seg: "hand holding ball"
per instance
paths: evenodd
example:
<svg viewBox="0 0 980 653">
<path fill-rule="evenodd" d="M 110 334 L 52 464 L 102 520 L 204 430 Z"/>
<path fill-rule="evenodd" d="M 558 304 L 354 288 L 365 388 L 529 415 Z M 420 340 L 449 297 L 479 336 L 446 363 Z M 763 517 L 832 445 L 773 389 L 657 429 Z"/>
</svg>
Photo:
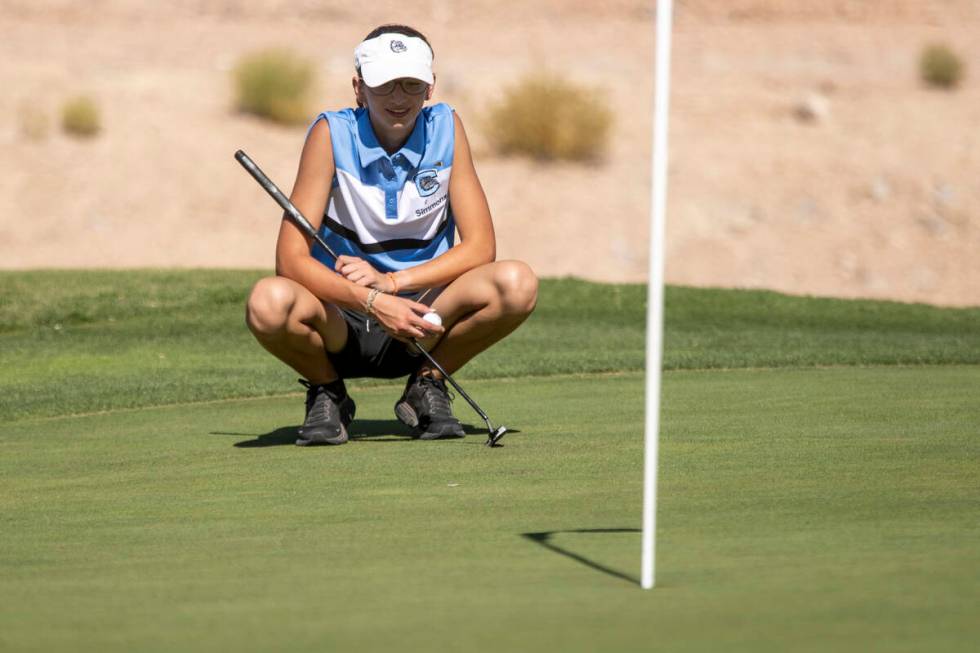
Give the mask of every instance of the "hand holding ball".
<svg viewBox="0 0 980 653">
<path fill-rule="evenodd" d="M 441 326 L 442 322 L 441 317 L 433 310 L 423 315 L 423 320 L 437 326 Z"/>
</svg>

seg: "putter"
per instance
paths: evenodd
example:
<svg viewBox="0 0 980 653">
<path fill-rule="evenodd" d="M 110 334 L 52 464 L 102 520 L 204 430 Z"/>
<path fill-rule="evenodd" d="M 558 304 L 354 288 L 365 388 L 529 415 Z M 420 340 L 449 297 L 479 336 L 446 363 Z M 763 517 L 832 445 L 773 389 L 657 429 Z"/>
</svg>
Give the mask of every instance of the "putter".
<svg viewBox="0 0 980 653">
<path fill-rule="evenodd" d="M 244 151 L 238 150 L 235 154 L 235 158 L 242 166 L 276 202 L 283 209 L 290 220 L 336 260 L 338 256 L 321 237 L 311 224 L 271 180 L 264 173 Z M 508 430 L 505 426 L 494 427 L 486 414 L 478 405 L 456 382 L 429 353 L 414 340 L 410 341 L 460 394 L 480 416 L 486 424 L 488 429 L 488 438 L 485 444 L 489 447 L 494 447 Z"/>
</svg>

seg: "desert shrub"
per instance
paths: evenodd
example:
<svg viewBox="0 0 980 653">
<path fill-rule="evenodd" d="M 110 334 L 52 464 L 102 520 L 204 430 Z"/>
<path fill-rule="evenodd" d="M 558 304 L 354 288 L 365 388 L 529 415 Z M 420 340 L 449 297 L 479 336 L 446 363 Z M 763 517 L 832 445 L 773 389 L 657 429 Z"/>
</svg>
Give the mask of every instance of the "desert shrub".
<svg viewBox="0 0 980 653">
<path fill-rule="evenodd" d="M 562 160 L 585 161 L 598 159 L 605 151 L 612 122 L 612 113 L 599 98 L 595 89 L 577 84 L 551 74 L 534 74 L 523 78 L 507 89 L 501 101 L 490 109 L 486 120 L 488 136 L 496 150 L 503 154 L 520 154 L 543 160 Z"/>
<path fill-rule="evenodd" d="M 920 58 L 920 74 L 924 82 L 932 86 L 943 88 L 953 88 L 959 84 L 964 73 L 965 66 L 959 56 L 947 46 L 942 44 L 933 44 L 924 49 Z"/>
<path fill-rule="evenodd" d="M 101 129 L 101 121 L 99 109 L 95 101 L 90 96 L 78 96 L 69 100 L 63 105 L 61 114 L 63 130 L 70 135 L 84 137 L 90 137 L 98 134 Z"/>
<path fill-rule="evenodd" d="M 275 49 L 253 53 L 245 56 L 234 69 L 234 77 L 236 92 L 236 106 L 240 110 L 282 124 L 291 125 L 304 123 L 311 118 L 308 106 L 310 92 L 315 78 L 314 67 L 308 60 L 288 50 Z"/>
</svg>

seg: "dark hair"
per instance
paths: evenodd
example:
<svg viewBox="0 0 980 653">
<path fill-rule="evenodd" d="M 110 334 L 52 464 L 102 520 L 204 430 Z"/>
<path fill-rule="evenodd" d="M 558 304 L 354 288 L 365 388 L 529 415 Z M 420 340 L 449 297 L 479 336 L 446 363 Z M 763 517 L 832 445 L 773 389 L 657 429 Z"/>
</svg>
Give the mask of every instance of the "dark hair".
<svg viewBox="0 0 980 653">
<path fill-rule="evenodd" d="M 364 37 L 364 41 L 375 38 L 385 33 L 397 33 L 405 36 L 421 38 L 429 47 L 432 52 L 432 47 L 426 36 L 416 29 L 406 25 L 398 24 L 385 24 L 377 27 L 370 32 Z M 356 69 L 359 76 L 361 70 Z"/>
</svg>

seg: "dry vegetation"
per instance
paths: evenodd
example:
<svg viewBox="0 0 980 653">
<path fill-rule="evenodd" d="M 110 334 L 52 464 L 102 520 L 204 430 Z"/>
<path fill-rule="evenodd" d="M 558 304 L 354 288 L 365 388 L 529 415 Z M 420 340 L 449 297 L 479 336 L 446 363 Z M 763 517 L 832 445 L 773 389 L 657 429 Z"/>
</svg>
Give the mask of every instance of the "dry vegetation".
<svg viewBox="0 0 980 653">
<path fill-rule="evenodd" d="M 297 125 L 309 122 L 312 107 L 311 94 L 315 80 L 315 69 L 311 61 L 289 49 L 274 49 L 249 54 L 243 57 L 234 70 L 236 105 L 239 110 L 285 125 Z"/>
<path fill-rule="evenodd" d="M 96 136 L 100 131 L 102 126 L 99 108 L 94 99 L 89 96 L 82 95 L 70 99 L 63 105 L 61 113 L 61 122 L 62 128 L 68 135 L 85 138 Z"/>
<path fill-rule="evenodd" d="M 594 88 L 572 82 L 554 74 L 535 73 L 524 77 L 506 89 L 502 101 L 491 107 L 486 123 L 487 139 L 500 153 L 525 155 L 541 160 L 596 161 L 607 151 L 612 118 L 612 114 Z"/>
<path fill-rule="evenodd" d="M 947 89 L 951 89 L 959 85 L 963 76 L 965 67 L 961 58 L 948 46 L 944 44 L 933 44 L 924 49 L 920 61 L 920 73 L 923 81 L 932 86 Z"/>
</svg>

